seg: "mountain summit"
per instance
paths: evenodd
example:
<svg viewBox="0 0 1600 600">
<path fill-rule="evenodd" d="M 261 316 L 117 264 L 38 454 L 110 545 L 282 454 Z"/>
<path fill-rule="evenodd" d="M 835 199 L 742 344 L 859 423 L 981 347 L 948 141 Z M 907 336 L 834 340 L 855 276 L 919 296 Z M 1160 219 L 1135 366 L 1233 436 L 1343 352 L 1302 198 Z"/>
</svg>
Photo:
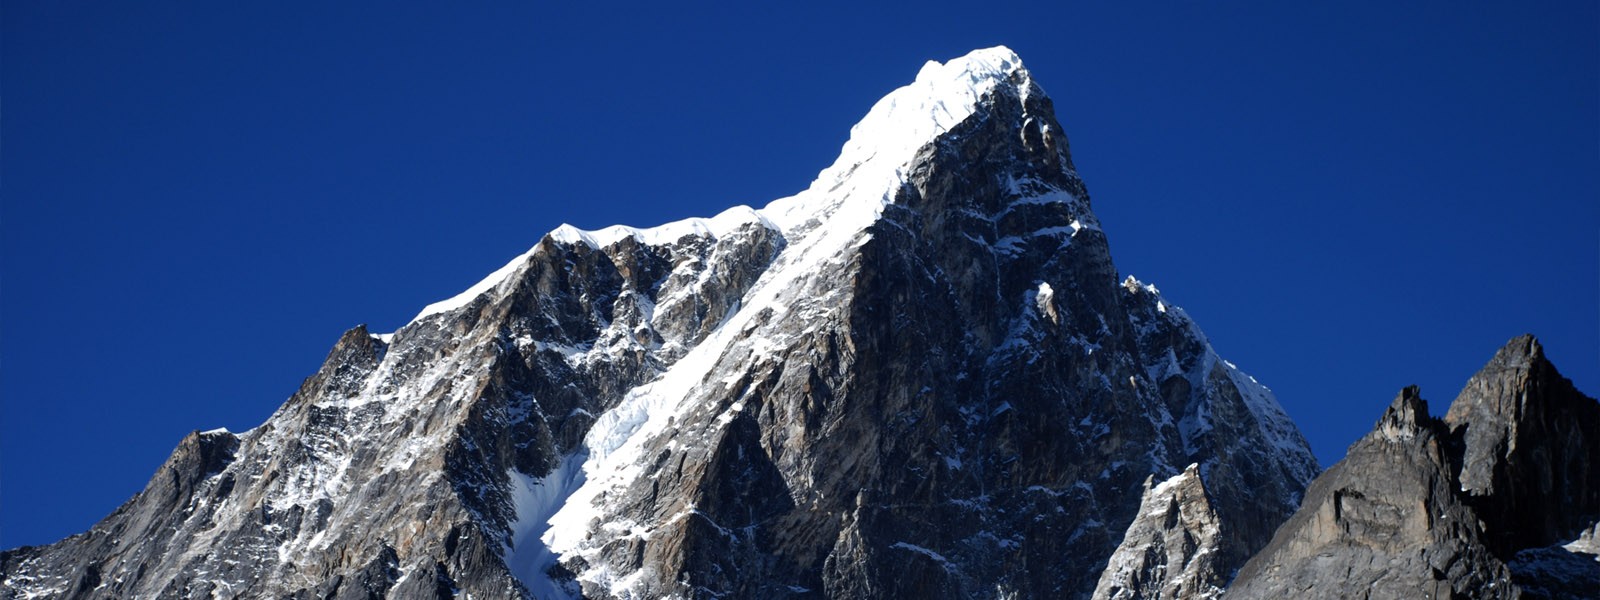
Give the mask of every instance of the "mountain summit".
<svg viewBox="0 0 1600 600">
<path fill-rule="evenodd" d="M 885 96 L 853 130 L 838 159 L 803 192 L 768 204 L 650 228 L 558 229 L 465 293 L 430 306 L 392 335 L 354 329 L 341 336 L 323 365 L 265 424 L 244 433 L 206 432 L 188 436 L 143 491 L 89 531 L 49 546 L 20 548 L 0 555 L 4 597 L 577 598 L 964 598 L 1129 597 L 1168 588 L 1212 596 L 1296 509 L 1319 466 L 1269 390 L 1219 356 L 1192 320 L 1149 285 L 1118 273 L 1050 100 L 1011 50 L 997 47 L 922 68 L 914 82 Z M 1160 561 L 1136 559 L 1145 548 L 1127 540 L 1172 540 Z"/>
</svg>

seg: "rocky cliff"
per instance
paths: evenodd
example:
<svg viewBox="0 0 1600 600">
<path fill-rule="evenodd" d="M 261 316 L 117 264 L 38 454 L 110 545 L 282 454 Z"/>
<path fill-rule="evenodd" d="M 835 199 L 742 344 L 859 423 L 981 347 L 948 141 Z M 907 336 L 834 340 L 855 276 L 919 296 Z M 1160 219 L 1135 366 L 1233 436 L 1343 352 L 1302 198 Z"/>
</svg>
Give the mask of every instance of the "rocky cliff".
<svg viewBox="0 0 1600 600">
<path fill-rule="evenodd" d="M 1229 576 L 1293 512 L 1318 465 L 1268 389 L 1220 358 L 1193 322 L 1149 285 L 1119 275 L 1049 99 L 1012 52 L 998 47 L 923 68 L 914 82 L 882 99 L 856 127 L 837 162 L 793 198 L 649 229 L 562 227 L 466 293 L 428 308 L 392 335 L 354 329 L 341 338 L 320 370 L 264 424 L 240 435 L 221 431 L 191 435 L 144 490 L 90 531 L 50 545 L 0 554 L 0 596 L 87 598 L 659 598 L 1087 598 L 1124 538 L 1163 543 L 1165 569 L 1139 567 L 1121 588 L 1209 590 Z M 1205 512 L 1164 509 L 1183 525 L 1139 524 L 1170 489 Z M 1201 558 L 1181 540 L 1192 530 L 1215 551 Z"/>
<path fill-rule="evenodd" d="M 1511 340 L 1466 386 L 1442 420 L 1432 417 L 1415 387 L 1404 390 L 1369 434 L 1350 448 L 1346 458 L 1313 481 L 1302 507 L 1277 533 L 1270 544 L 1244 566 L 1227 595 L 1232 598 L 1322 597 L 1327 598 L 1515 598 L 1519 597 L 1600 598 L 1600 559 L 1592 542 L 1600 510 L 1594 499 L 1600 468 L 1600 404 L 1578 392 L 1544 356 L 1541 346 L 1529 335 Z"/>
</svg>

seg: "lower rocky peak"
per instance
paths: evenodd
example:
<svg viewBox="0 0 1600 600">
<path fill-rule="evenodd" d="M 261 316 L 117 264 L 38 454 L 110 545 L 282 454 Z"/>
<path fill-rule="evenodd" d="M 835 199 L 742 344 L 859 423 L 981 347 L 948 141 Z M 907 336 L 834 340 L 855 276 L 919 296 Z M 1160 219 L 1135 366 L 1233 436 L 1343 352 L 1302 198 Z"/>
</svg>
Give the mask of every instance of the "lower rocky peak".
<svg viewBox="0 0 1600 600">
<path fill-rule="evenodd" d="M 1505 560 L 1522 549 L 1567 543 L 1600 518 L 1600 404 L 1580 392 L 1547 360 L 1537 339 L 1524 335 L 1509 341 L 1482 370 L 1472 377 L 1448 411 L 1445 421 L 1462 445 L 1461 488 L 1489 529 L 1489 545 Z"/>
<path fill-rule="evenodd" d="M 1544 357 L 1541 346 L 1529 335 L 1511 340 L 1467 385 L 1442 420 L 1433 418 L 1415 386 L 1402 391 L 1368 435 L 1351 447 L 1345 459 L 1314 480 L 1299 511 L 1279 529 L 1270 544 L 1246 563 L 1227 593 L 1230 598 L 1306 597 L 1427 598 L 1600 598 L 1600 565 L 1596 540 L 1600 497 L 1600 403 L 1578 392 Z"/>
<path fill-rule="evenodd" d="M 1437 421 L 1429 416 L 1427 402 L 1421 398 L 1419 388 L 1415 386 L 1406 387 L 1386 411 L 1375 429 L 1375 434 L 1390 442 L 1401 442 L 1415 438 L 1420 433 L 1430 433 L 1433 426 L 1437 425 Z"/>
<path fill-rule="evenodd" d="M 1346 457 L 1312 482 L 1300 510 L 1278 530 L 1272 541 L 1245 565 L 1228 591 L 1229 598 L 1349 597 L 1352 589 L 1372 598 L 1516 598 L 1507 567 L 1483 546 L 1476 516 L 1459 496 L 1452 458 L 1447 451 L 1448 433 L 1441 422 L 1428 416 L 1426 402 L 1410 387 L 1399 395 L 1371 433 L 1351 447 Z"/>
<path fill-rule="evenodd" d="M 1222 535 L 1224 525 L 1213 508 L 1201 478 L 1199 465 L 1191 464 L 1184 472 L 1152 487 L 1153 477 L 1147 478 L 1139 512 L 1100 578 L 1093 595 L 1094 600 L 1125 600 L 1142 599 L 1183 600 L 1219 598 L 1227 573 L 1218 573 L 1227 538 Z"/>
</svg>

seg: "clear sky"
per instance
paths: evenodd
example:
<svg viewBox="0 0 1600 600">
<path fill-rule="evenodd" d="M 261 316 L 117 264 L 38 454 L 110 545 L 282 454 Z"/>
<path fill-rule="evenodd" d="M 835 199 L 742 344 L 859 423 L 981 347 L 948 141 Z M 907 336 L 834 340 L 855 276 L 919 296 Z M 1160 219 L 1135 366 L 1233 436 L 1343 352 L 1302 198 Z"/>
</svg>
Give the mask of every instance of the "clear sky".
<svg viewBox="0 0 1600 600">
<path fill-rule="evenodd" d="M 589 229 L 617 223 L 645 226 L 784 196 L 806 187 L 877 98 L 912 79 L 922 63 L 1001 43 L 1015 48 L 1054 100 L 1120 269 L 1155 284 L 1202 325 L 1220 352 L 1275 390 L 1326 465 L 1338 460 L 1403 385 L 1418 383 L 1438 414 L 1502 342 L 1525 331 L 1541 336 L 1553 361 L 1587 393 L 1600 393 L 1600 23 L 1595 2 L 1345 4 L 1298 2 L 1075 3 L 921 2 L 908 9 L 851 2 L 755 3 L 701 8 L 681 3 L 386 4 L 225 2 L 4 1 L 0 103 L 0 547 L 45 543 L 85 529 L 140 489 L 186 432 L 257 426 L 311 374 L 342 331 L 362 322 L 381 332 L 402 326 L 423 305 L 458 293 L 565 221 Z"/>
</svg>

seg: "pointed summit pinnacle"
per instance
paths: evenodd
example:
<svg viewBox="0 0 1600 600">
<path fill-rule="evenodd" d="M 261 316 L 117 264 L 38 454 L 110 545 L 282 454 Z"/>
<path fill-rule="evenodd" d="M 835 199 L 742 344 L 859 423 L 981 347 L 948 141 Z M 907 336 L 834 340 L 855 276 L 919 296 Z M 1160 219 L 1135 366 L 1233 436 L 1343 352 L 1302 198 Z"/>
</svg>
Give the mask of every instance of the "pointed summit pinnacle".
<svg viewBox="0 0 1600 600">
<path fill-rule="evenodd" d="M 913 149 L 932 140 L 972 114 L 987 93 L 1002 85 L 1016 85 L 1023 96 L 1034 86 L 1020 58 L 1007 47 L 997 47 L 977 50 L 944 63 L 929 61 L 919 71 L 913 83 L 895 90 L 875 104 L 867 116 L 851 129 L 851 138 L 835 167 L 852 157 L 852 150 L 909 146 Z"/>
<path fill-rule="evenodd" d="M 1427 402 L 1421 397 L 1419 388 L 1414 385 L 1403 389 L 1380 419 L 1372 435 L 1380 435 L 1390 441 L 1399 441 L 1412 439 L 1432 422 Z"/>
<path fill-rule="evenodd" d="M 853 215 L 854 220 L 873 219 L 903 183 L 904 168 L 919 150 L 973 115 L 987 96 L 1001 86 L 1016 86 L 1018 99 L 1044 94 L 1032 81 L 1020 58 L 1006 46 L 979 49 L 944 63 L 929 61 L 921 68 L 913 82 L 882 97 L 862 120 L 851 128 L 850 136 L 833 165 L 822 171 L 807 190 L 796 196 L 775 201 L 761 212 L 785 232 L 823 213 L 831 213 L 847 199 L 862 209 L 862 215 Z"/>
<path fill-rule="evenodd" d="M 917 76 L 918 81 L 943 79 L 964 77 L 975 86 L 987 81 L 1008 81 L 1015 73 L 1027 78 L 1028 73 L 1019 56 L 1008 47 L 1002 45 L 973 51 L 965 55 L 951 60 L 943 64 L 932 61 L 927 62 Z"/>
</svg>

